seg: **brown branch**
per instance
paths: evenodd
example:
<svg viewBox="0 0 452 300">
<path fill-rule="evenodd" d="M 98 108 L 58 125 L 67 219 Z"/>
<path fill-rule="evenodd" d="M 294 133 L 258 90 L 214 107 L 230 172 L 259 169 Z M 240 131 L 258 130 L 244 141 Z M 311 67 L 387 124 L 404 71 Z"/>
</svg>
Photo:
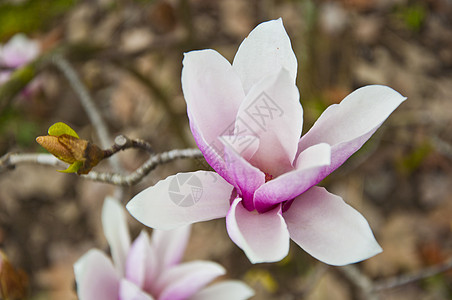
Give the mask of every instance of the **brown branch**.
<svg viewBox="0 0 452 300">
<path fill-rule="evenodd" d="M 450 259 L 443 263 L 426 268 L 415 273 L 406 275 L 396 276 L 378 281 L 374 285 L 373 290 L 379 292 L 383 290 L 391 289 L 397 287 L 428 278 L 452 269 L 452 257 Z"/>
<path fill-rule="evenodd" d="M 345 276 L 348 280 L 348 281 L 359 289 L 362 298 L 368 300 L 378 300 L 379 298 L 377 294 L 373 288 L 373 283 L 371 279 L 366 275 L 355 265 L 349 265 L 338 268 Z"/>
<path fill-rule="evenodd" d="M 159 165 L 167 163 L 177 159 L 190 158 L 202 158 L 202 153 L 197 149 L 177 149 L 157 154 L 151 156 L 142 166 L 137 169 L 132 173 L 128 175 L 123 175 L 115 173 L 99 173 L 93 171 L 86 175 L 82 175 L 82 177 L 90 180 L 102 182 L 111 184 L 119 186 L 130 186 L 134 185 L 140 181 L 148 174 L 153 170 Z"/>
<path fill-rule="evenodd" d="M 115 138 L 115 144 L 108 149 L 104 150 L 104 158 L 106 158 L 110 157 L 120 151 L 125 150 L 131 148 L 141 149 L 146 151 L 150 153 L 154 153 L 153 152 L 151 144 L 143 140 L 139 139 L 130 139 L 123 135 L 120 135 Z"/>
<path fill-rule="evenodd" d="M 26 154 L 12 153 L 8 153 L 0 158 L 0 173 L 10 170 L 14 170 L 17 165 L 24 164 L 35 164 L 53 166 L 59 166 L 63 167 L 68 166 L 51 154 L 40 154 L 34 153 Z"/>
<path fill-rule="evenodd" d="M 133 173 L 126 175 L 115 173 L 106 173 L 91 171 L 89 174 L 80 176 L 86 179 L 107 183 L 119 186 L 130 186 L 135 184 L 142 180 L 147 175 L 159 165 L 167 163 L 177 159 L 190 158 L 201 158 L 202 154 L 199 149 L 176 149 L 170 151 L 151 155 L 151 157 L 136 170 Z M 55 166 L 67 166 L 51 154 L 15 154 L 9 153 L 0 158 L 0 173 L 9 170 L 14 169 L 17 165 L 27 163 Z M 152 153 L 152 149 L 150 144 L 142 140 L 134 139 L 133 140 L 121 135 L 115 139 L 115 144 L 108 149 L 104 150 L 105 158 L 109 157 L 120 151 L 132 148 L 141 149 Z"/>
</svg>

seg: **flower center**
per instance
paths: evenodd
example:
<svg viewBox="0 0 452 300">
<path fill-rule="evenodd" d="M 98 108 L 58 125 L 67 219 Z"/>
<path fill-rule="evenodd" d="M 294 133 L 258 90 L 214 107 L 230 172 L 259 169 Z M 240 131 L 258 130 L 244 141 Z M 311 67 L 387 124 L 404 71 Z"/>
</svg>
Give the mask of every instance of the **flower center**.
<svg viewBox="0 0 452 300">
<path fill-rule="evenodd" d="M 270 174 L 265 172 L 265 182 L 267 182 L 273 179 L 274 178 L 273 175 Z"/>
</svg>

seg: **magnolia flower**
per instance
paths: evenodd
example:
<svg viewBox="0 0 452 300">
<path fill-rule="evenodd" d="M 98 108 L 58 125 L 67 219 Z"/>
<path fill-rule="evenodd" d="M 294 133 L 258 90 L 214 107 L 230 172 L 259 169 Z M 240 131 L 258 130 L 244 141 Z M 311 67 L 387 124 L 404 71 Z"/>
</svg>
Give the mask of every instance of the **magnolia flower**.
<svg viewBox="0 0 452 300">
<path fill-rule="evenodd" d="M 11 68 L 17 68 L 31 61 L 37 57 L 40 51 L 40 47 L 38 42 L 28 39 L 24 34 L 20 33 L 15 35 L 2 47 L 0 45 L 0 65 L 2 65 Z"/>
<path fill-rule="evenodd" d="M 40 52 L 40 46 L 38 42 L 27 38 L 23 33 L 18 33 L 11 38 L 4 46 L 0 45 L 0 78 L 0 85 L 9 80 L 13 70 L 22 66 L 30 62 L 38 56 Z M 31 94 L 39 87 L 40 83 L 39 79 L 31 81 L 23 91 L 23 95 L 27 96 Z M 3 72 L 2 68 L 6 68 Z"/>
<path fill-rule="evenodd" d="M 223 299 L 247 299 L 253 295 L 253 291 L 241 281 L 228 280 L 205 287 L 211 281 L 225 273 L 224 268 L 216 263 L 207 261 L 195 261 L 184 263 L 180 263 L 184 251 L 187 244 L 191 228 L 187 226 L 170 231 L 164 231 L 154 230 L 151 240 L 144 230 L 131 245 L 123 207 L 114 199 L 107 197 L 104 203 L 102 218 L 104 232 L 110 247 L 113 259 L 113 263 L 102 251 L 95 249 L 90 250 L 74 264 L 74 268 L 77 285 L 77 292 L 80 300 L 150 300 L 154 299 L 163 300 L 179 300 L 188 299 L 192 300 Z"/>
<path fill-rule="evenodd" d="M 135 196 L 127 206 L 130 213 L 147 226 L 168 229 L 195 222 L 225 217 L 228 234 L 253 263 L 279 261 L 288 254 L 290 239 L 314 257 L 328 264 L 343 265 L 364 260 L 382 251 L 364 217 L 339 197 L 316 185 L 342 164 L 363 145 L 391 113 L 406 99 L 391 88 L 377 85 L 363 87 L 350 94 L 340 103 L 327 108 L 308 132 L 300 138 L 302 131 L 302 110 L 296 85 L 297 61 L 281 19 L 261 23 L 249 35 L 239 47 L 232 64 L 214 50 L 193 51 L 185 54 L 183 62 L 182 83 L 191 129 L 197 144 L 207 161 L 217 173 L 199 172 L 192 173 L 202 184 L 202 195 L 195 204 L 187 208 L 177 204 L 168 191 L 175 178 L 188 177 L 182 174 L 171 176 Z"/>
</svg>

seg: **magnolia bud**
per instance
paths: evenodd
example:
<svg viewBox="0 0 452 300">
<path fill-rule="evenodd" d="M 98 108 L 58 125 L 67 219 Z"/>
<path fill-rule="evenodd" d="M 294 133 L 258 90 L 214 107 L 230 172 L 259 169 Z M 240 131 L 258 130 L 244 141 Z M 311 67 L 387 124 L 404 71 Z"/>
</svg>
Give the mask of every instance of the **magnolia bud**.
<svg viewBox="0 0 452 300">
<path fill-rule="evenodd" d="M 104 151 L 94 144 L 93 144 L 86 140 L 80 139 L 76 133 L 67 125 L 61 122 L 53 125 L 49 128 L 49 136 L 40 136 L 36 138 L 37 142 L 48 151 L 59 159 L 71 165 L 65 170 L 60 171 L 68 173 L 75 172 L 78 174 L 86 174 L 104 158 Z"/>
</svg>

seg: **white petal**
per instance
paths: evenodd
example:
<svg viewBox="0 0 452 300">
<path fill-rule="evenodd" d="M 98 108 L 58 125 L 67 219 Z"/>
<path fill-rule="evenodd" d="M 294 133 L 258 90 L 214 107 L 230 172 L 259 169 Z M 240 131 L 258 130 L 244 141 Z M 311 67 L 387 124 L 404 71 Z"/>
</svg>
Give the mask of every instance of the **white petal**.
<svg viewBox="0 0 452 300">
<path fill-rule="evenodd" d="M 157 273 L 162 272 L 172 266 L 178 264 L 181 260 L 185 251 L 190 235 L 191 225 L 182 226 L 182 227 L 170 230 L 159 230 L 157 229 L 153 230 L 152 239 L 152 247 L 155 252 L 158 259 L 158 264 L 156 267 Z"/>
<path fill-rule="evenodd" d="M 184 54 L 182 77 L 182 86 L 185 99 L 192 118 L 191 121 L 196 123 L 206 141 L 210 142 L 217 137 L 222 135 L 227 126 L 234 123 L 239 106 L 245 95 L 242 88 L 240 80 L 229 62 L 216 51 L 208 49 L 208 50 L 193 51 Z"/>
<path fill-rule="evenodd" d="M 128 254 L 126 268 L 126 278 L 140 288 L 149 292 L 152 288 L 152 285 L 159 272 L 156 267 L 160 258 L 155 255 L 155 251 L 151 247 L 150 240 L 148 234 L 143 230 L 133 243 Z"/>
<path fill-rule="evenodd" d="M 240 45 L 233 62 L 233 67 L 238 73 L 242 82 L 246 94 L 252 86 L 258 82 L 263 78 L 273 74 L 278 71 L 282 67 L 288 70 L 295 84 L 297 69 L 297 61 L 291 45 L 290 40 L 286 32 L 281 19 L 264 22 L 257 26 Z"/>
<path fill-rule="evenodd" d="M 96 249 L 92 249 L 82 256 L 74 265 L 74 271 L 77 284 L 77 293 L 80 300 L 105 300 L 118 299 L 119 287 L 119 277 L 110 259 L 102 252 Z"/>
<path fill-rule="evenodd" d="M 244 283 L 240 281 L 234 280 L 229 280 L 216 283 L 211 285 L 205 288 L 187 300 L 209 300 L 213 299 L 218 300 L 244 300 L 254 296 L 254 292 L 249 286 Z"/>
<path fill-rule="evenodd" d="M 113 260 L 119 274 L 123 276 L 125 271 L 125 267 L 127 256 L 130 246 L 131 241 L 129 233 L 124 209 L 122 205 L 114 198 L 107 196 L 104 201 L 104 204 L 102 212 L 102 223 L 105 236 L 110 246 Z"/>
<path fill-rule="evenodd" d="M 220 265 L 216 263 L 208 261 L 192 261 L 190 262 L 178 265 L 166 271 L 159 279 L 157 285 L 160 287 L 159 300 L 180 300 L 187 299 L 196 293 L 206 285 L 219 276 L 225 274 L 225 269 Z"/>
<path fill-rule="evenodd" d="M 119 300 L 154 300 L 154 298 L 142 290 L 137 286 L 133 283 L 125 279 L 122 279 L 120 283 L 119 292 Z"/>
<path fill-rule="evenodd" d="M 279 261 L 287 255 L 289 250 L 289 233 L 286 225 L 281 213 L 281 207 L 279 206 L 265 213 L 259 214 L 255 211 L 251 212 L 244 208 L 240 198 L 236 198 L 231 206 L 231 208 L 226 218 L 226 224 L 228 233 L 231 238 L 245 253 L 252 263 L 273 262 Z"/>
<path fill-rule="evenodd" d="M 335 265 L 345 265 L 361 261 L 371 257 L 383 251 L 375 239 L 368 223 L 362 215 L 343 201 L 341 197 L 335 195 L 328 192 L 323 188 L 319 187 L 313 187 L 295 199 L 288 210 L 283 213 L 283 216 L 286 221 L 291 237 L 299 246 L 314 257 L 328 264 Z"/>
<path fill-rule="evenodd" d="M 126 206 L 129 211 L 137 220 L 150 227 L 160 229 L 171 229 L 192 223 L 224 217 L 227 213 L 233 187 L 220 176 L 214 172 L 204 171 L 198 171 L 191 173 L 179 173 L 159 182 L 154 186 L 148 188 L 136 195 Z"/>
<path fill-rule="evenodd" d="M 288 71 L 280 68 L 271 75 L 264 78 L 252 88 L 241 105 L 237 117 L 236 126 L 240 131 L 240 135 L 253 135 L 259 138 L 259 148 L 250 161 L 254 165 L 263 171 L 272 175 L 277 176 L 291 169 L 296 154 L 298 149 L 298 144 L 302 130 L 302 118 L 303 112 L 299 100 L 299 93 Z"/>
<path fill-rule="evenodd" d="M 245 95 L 239 78 L 228 61 L 222 56 L 214 50 L 202 50 L 185 53 L 183 62 L 182 77 L 182 87 L 187 106 L 187 111 L 190 122 L 190 127 L 197 144 L 210 166 L 226 179 L 228 178 L 221 158 L 222 150 L 222 145 L 217 139 L 218 136 L 224 135 L 233 130 L 236 117 L 239 106 Z"/>
<path fill-rule="evenodd" d="M 332 105 L 326 109 L 313 126 L 300 140 L 298 153 L 311 146 L 320 143 L 328 143 L 332 148 L 332 152 L 331 165 L 325 169 L 325 173 L 330 173 L 343 163 L 366 142 L 385 120 L 406 98 L 401 95 L 389 87 L 377 85 L 372 85 L 363 87 L 355 91 L 346 97 L 340 104 Z"/>
</svg>

